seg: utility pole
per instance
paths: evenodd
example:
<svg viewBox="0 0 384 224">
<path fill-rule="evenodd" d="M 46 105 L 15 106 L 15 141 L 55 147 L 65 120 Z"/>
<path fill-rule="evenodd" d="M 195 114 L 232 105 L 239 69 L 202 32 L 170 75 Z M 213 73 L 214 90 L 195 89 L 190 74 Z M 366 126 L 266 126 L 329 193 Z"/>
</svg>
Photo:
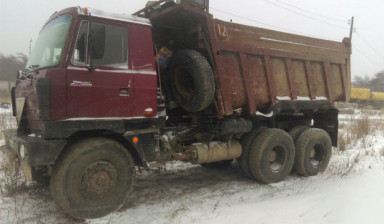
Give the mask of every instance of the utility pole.
<svg viewBox="0 0 384 224">
<path fill-rule="evenodd" d="M 29 57 L 31 55 L 32 43 L 32 39 L 30 39 L 29 50 Z"/>
<path fill-rule="evenodd" d="M 352 36 L 354 29 L 354 17 L 352 17 L 351 20 L 350 32 L 350 36 L 349 37 L 352 42 Z"/>
<path fill-rule="evenodd" d="M 350 47 L 351 45 L 350 50 L 351 55 L 352 53 L 352 35 L 354 31 L 354 18 L 352 15 L 351 22 L 349 39 L 350 41 Z"/>
</svg>

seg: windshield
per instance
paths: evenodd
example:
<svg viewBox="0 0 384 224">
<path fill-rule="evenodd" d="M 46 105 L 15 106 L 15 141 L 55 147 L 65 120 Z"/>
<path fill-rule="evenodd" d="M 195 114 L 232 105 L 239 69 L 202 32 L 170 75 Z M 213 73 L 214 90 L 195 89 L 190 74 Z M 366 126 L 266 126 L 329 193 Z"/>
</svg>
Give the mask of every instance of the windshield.
<svg viewBox="0 0 384 224">
<path fill-rule="evenodd" d="M 53 20 L 46 25 L 41 31 L 25 68 L 34 69 L 54 66 L 58 64 L 61 58 L 62 51 L 67 38 L 67 34 L 70 26 L 71 19 L 71 15 L 63 15 Z"/>
</svg>

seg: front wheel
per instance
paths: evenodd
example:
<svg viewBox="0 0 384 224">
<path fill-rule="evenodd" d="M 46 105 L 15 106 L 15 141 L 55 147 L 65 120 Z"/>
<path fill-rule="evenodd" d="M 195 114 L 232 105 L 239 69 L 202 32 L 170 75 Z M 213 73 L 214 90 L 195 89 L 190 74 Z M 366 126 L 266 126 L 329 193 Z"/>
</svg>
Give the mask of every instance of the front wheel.
<svg viewBox="0 0 384 224">
<path fill-rule="evenodd" d="M 98 218 L 106 215 L 120 208 L 131 191 L 132 191 L 135 180 L 135 165 L 131 155 L 124 146 L 112 140 L 101 138 L 92 138 L 79 141 L 73 145 L 60 157 L 53 170 L 50 182 L 51 193 L 56 204 L 66 213 L 75 218 Z"/>
</svg>

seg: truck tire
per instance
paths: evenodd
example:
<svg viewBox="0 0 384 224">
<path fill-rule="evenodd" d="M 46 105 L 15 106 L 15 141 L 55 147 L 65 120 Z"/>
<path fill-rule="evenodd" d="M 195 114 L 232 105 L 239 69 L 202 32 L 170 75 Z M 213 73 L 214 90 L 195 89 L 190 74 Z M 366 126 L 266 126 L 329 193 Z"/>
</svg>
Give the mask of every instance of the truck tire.
<svg viewBox="0 0 384 224">
<path fill-rule="evenodd" d="M 309 126 L 300 125 L 300 126 L 293 127 L 289 132 L 289 134 L 291 137 L 294 143 L 295 145 L 296 143 L 296 142 L 299 136 L 305 131 L 309 129 Z M 295 172 L 296 171 L 295 166 L 294 164 L 292 171 L 293 172 Z M 297 155 L 296 146 L 295 148 L 295 155 Z"/>
<path fill-rule="evenodd" d="M 209 169 L 215 169 L 219 170 L 220 169 L 224 169 L 230 167 L 233 161 L 234 160 L 224 160 L 222 161 L 210 163 L 204 163 L 200 165 L 203 167 Z"/>
<path fill-rule="evenodd" d="M 241 156 L 237 159 L 240 169 L 245 176 L 249 178 L 253 178 L 253 177 L 249 168 L 249 162 L 248 164 L 249 156 L 250 146 L 252 142 L 262 131 L 266 129 L 266 127 L 261 127 L 261 128 L 254 130 L 251 131 L 244 135 L 241 140 L 242 152 Z"/>
<path fill-rule="evenodd" d="M 302 133 L 297 140 L 296 144 L 295 169 L 297 173 L 303 176 L 311 176 L 316 175 L 320 172 L 323 172 L 326 168 L 329 162 L 332 152 L 332 144 L 331 139 L 327 132 L 321 129 L 314 128 L 310 128 Z"/>
<path fill-rule="evenodd" d="M 290 173 L 292 169 L 294 163 L 295 153 L 295 149 L 294 144 L 291 138 L 288 133 L 280 129 L 266 129 L 259 135 L 256 138 L 250 145 L 249 158 L 249 168 L 254 178 L 259 181 L 265 183 L 274 183 L 279 182 L 285 179 Z"/>
<path fill-rule="evenodd" d="M 132 190 L 135 180 L 135 165 L 131 155 L 123 145 L 111 140 L 102 138 L 90 138 L 78 142 L 71 146 L 58 160 L 53 169 L 50 184 L 51 193 L 55 202 L 64 212 L 73 217 L 85 219 L 102 217 L 120 208 Z"/>
<path fill-rule="evenodd" d="M 198 52 L 194 50 L 181 50 L 174 55 L 170 65 L 170 71 L 169 76 L 171 84 L 171 90 L 179 105 L 187 111 L 190 112 L 198 112 L 208 107 L 213 101 L 215 90 L 214 78 L 212 70 L 206 58 Z"/>
<path fill-rule="evenodd" d="M 296 143 L 296 142 L 298 138 L 305 130 L 309 129 L 309 126 L 300 125 L 300 126 L 293 127 L 289 132 L 289 134 L 291 137 L 294 143 Z"/>
</svg>

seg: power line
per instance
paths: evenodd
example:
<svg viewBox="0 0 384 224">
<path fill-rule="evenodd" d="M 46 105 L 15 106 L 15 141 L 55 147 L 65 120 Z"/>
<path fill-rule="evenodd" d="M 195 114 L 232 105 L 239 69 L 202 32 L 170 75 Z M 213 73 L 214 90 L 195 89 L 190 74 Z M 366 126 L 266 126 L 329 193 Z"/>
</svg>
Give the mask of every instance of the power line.
<svg viewBox="0 0 384 224">
<path fill-rule="evenodd" d="M 262 24 L 268 26 L 276 28 L 290 32 L 299 33 L 299 34 L 312 36 L 312 35 L 304 33 L 297 32 L 293 30 L 292 30 L 277 26 L 262 22 L 256 20 L 250 19 L 246 17 L 240 16 L 233 13 L 218 9 L 217 9 L 213 7 L 209 7 L 212 9 L 219 12 L 232 16 L 236 17 L 253 22 Z M 380 65 L 371 58 L 366 55 L 363 51 L 356 47 L 356 45 L 353 45 L 353 49 L 354 48 L 362 54 L 368 60 L 372 63 L 379 67 L 379 68 L 384 66 Z M 358 34 L 359 37 L 373 50 L 381 56 L 382 56 L 377 50 L 370 45 L 368 41 L 365 40 L 362 36 Z M 330 39 L 327 37 L 323 37 L 321 38 Z"/>
<path fill-rule="evenodd" d="M 290 4 L 287 3 L 279 0 L 275 0 L 275 1 L 280 3 L 297 9 L 314 15 L 325 18 L 331 20 L 337 21 L 340 22 L 347 23 L 348 21 L 335 18 L 334 18 L 327 16 L 319 14 L 315 12 L 311 11 L 301 8 L 298 7 L 294 5 Z"/>
<path fill-rule="evenodd" d="M 266 0 L 262 0 L 264 1 L 275 6 L 283 9 L 288 11 L 302 16 L 315 21 L 330 25 L 331 26 L 336 27 L 342 29 L 346 29 L 348 30 L 349 28 L 334 24 L 321 20 L 318 19 L 301 13 L 295 11 L 290 9 L 277 4 L 273 2 Z"/>
<path fill-rule="evenodd" d="M 357 36 L 373 51 L 378 55 L 384 59 L 384 56 L 375 48 L 369 43 L 370 42 L 366 40 L 360 33 L 356 32 Z"/>
<path fill-rule="evenodd" d="M 367 55 L 364 53 L 363 52 L 363 51 L 358 48 L 354 45 L 353 48 L 357 50 L 361 54 L 367 59 L 374 64 L 380 68 L 384 66 L 380 65 L 375 61 Z"/>
<path fill-rule="evenodd" d="M 224 13 L 229 15 L 232 16 L 240 18 L 246 20 L 258 23 L 268 26 L 284 30 L 291 32 L 295 32 L 292 30 L 291 30 L 281 27 L 269 24 L 255 20 L 247 18 L 247 17 L 240 16 L 229 12 L 218 9 L 211 7 L 210 8 L 216 11 Z"/>
<path fill-rule="evenodd" d="M 210 9 L 212 9 L 219 12 L 232 16 L 242 19 L 250 21 L 256 23 L 263 24 L 263 25 L 279 29 L 288 32 L 304 35 L 309 36 L 313 36 L 312 34 L 304 33 L 293 30 L 288 29 L 274 25 L 273 25 L 259 21 L 255 20 L 249 18 L 234 14 L 234 13 L 229 12 L 214 8 L 215 7 L 210 6 Z M 316 37 L 330 40 L 332 38 L 322 36 L 318 36 Z"/>
</svg>

